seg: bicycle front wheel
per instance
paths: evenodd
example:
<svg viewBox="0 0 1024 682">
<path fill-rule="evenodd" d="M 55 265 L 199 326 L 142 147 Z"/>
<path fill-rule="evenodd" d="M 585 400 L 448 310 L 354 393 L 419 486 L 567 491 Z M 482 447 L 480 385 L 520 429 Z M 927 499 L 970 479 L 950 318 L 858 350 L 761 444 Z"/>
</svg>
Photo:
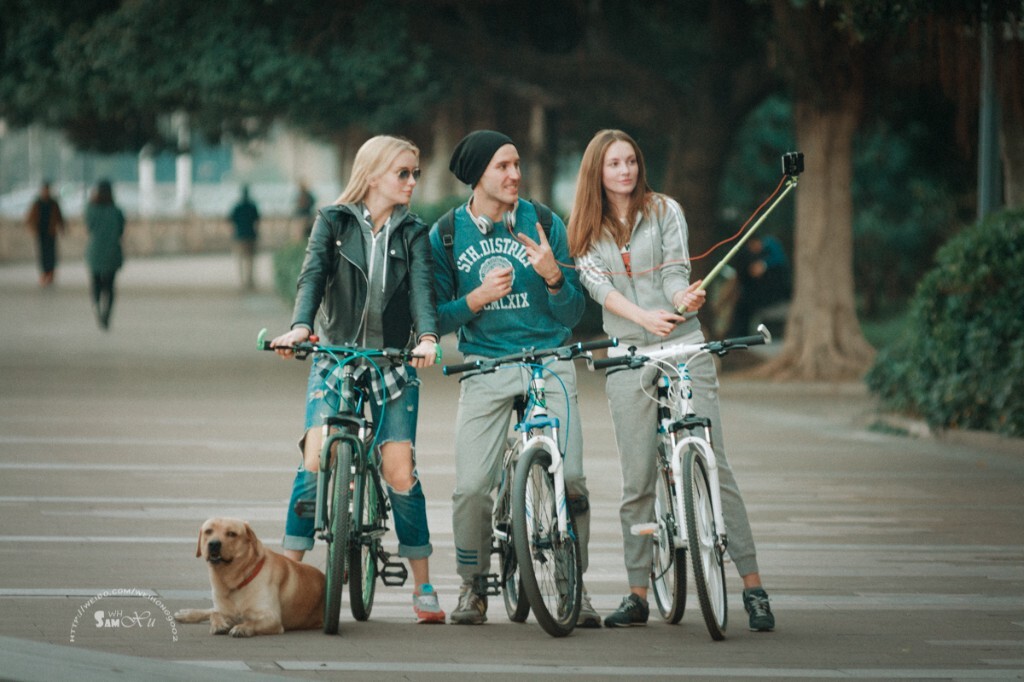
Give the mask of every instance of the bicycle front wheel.
<svg viewBox="0 0 1024 682">
<path fill-rule="evenodd" d="M 351 444 L 338 440 L 336 448 L 330 511 L 328 525 L 330 531 L 327 562 L 325 574 L 326 582 L 324 621 L 323 629 L 326 634 L 334 634 L 338 633 L 343 588 L 346 578 L 345 574 L 351 523 L 352 464 L 353 458 Z"/>
<path fill-rule="evenodd" d="M 532 449 L 523 453 L 517 465 L 513 493 L 513 537 L 523 589 L 538 623 L 552 636 L 561 637 L 570 634 L 575 627 L 581 603 L 582 591 L 582 571 L 578 543 L 574 533 L 570 514 L 569 532 L 563 535 L 558 528 L 556 499 L 552 475 L 548 472 L 552 455 L 544 449 Z"/>
<path fill-rule="evenodd" d="M 349 581 L 350 607 L 354 618 L 359 621 L 365 621 L 369 618 L 373 605 L 377 574 L 377 562 L 381 541 L 381 534 L 375 532 L 380 519 L 380 502 L 377 488 L 371 474 L 364 470 L 356 479 L 353 520 L 354 524 L 351 535 L 352 539 L 349 551 Z"/>
<path fill-rule="evenodd" d="M 703 458 L 694 447 L 690 447 L 683 456 L 683 473 L 684 503 L 692 571 L 703 618 L 713 640 L 723 640 L 727 623 L 726 586 L 723 553 L 719 544 L 715 525 L 710 487 Z"/>
<path fill-rule="evenodd" d="M 669 478 L 670 473 L 660 467 L 657 474 L 655 506 L 655 519 L 656 527 L 653 534 L 653 558 L 651 578 L 656 603 L 663 618 L 667 623 L 676 624 L 680 621 L 684 613 L 686 601 L 686 548 L 677 547 L 675 540 L 678 530 L 674 489 Z"/>
</svg>

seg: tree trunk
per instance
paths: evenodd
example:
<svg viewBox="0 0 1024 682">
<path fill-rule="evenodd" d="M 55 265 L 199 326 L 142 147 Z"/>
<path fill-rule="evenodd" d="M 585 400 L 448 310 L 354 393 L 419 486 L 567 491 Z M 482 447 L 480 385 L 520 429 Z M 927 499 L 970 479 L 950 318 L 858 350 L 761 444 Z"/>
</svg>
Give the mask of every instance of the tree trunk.
<svg viewBox="0 0 1024 682">
<path fill-rule="evenodd" d="M 847 93 L 842 101 L 825 110 L 804 101 L 797 102 L 794 111 L 798 146 L 805 154 L 806 171 L 796 189 L 796 221 L 794 239 L 795 280 L 794 293 L 786 326 L 785 342 L 779 354 L 753 373 L 759 376 L 785 380 L 847 380 L 860 378 L 873 360 L 874 350 L 864 338 L 856 315 L 852 263 L 852 141 L 859 117 L 859 94 Z"/>
<path fill-rule="evenodd" d="M 999 53 L 1001 58 L 999 67 L 1001 99 L 1000 136 L 1004 178 L 1004 203 L 1007 208 L 1024 208 L 1024 83 L 1024 41 L 1017 39 L 1004 42 Z"/>
</svg>

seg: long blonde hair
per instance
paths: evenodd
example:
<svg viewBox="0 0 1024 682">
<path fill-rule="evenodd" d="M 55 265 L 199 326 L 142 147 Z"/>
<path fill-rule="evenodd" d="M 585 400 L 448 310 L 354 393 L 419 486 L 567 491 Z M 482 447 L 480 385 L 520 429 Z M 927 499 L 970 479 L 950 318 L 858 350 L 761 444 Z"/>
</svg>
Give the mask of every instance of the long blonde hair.
<svg viewBox="0 0 1024 682">
<path fill-rule="evenodd" d="M 630 198 L 627 216 L 634 216 L 639 212 L 646 217 L 650 215 L 654 193 L 648 185 L 646 169 L 641 150 L 633 138 L 622 130 L 606 129 L 596 133 L 585 150 L 579 169 L 573 206 L 568 223 L 568 233 L 570 253 L 573 257 L 583 256 L 606 232 L 620 247 L 628 243 L 633 227 L 633 223 L 624 224 L 619 221 L 605 195 L 603 184 L 603 172 L 604 158 L 608 148 L 615 142 L 622 141 L 630 144 L 636 155 L 638 167 L 637 182 Z"/>
<path fill-rule="evenodd" d="M 404 138 L 388 135 L 378 135 L 367 140 L 356 153 L 350 177 L 344 190 L 334 203 L 338 205 L 363 201 L 370 188 L 369 182 L 387 171 L 396 158 L 403 152 L 410 151 L 419 159 L 419 149 L 414 143 Z"/>
</svg>

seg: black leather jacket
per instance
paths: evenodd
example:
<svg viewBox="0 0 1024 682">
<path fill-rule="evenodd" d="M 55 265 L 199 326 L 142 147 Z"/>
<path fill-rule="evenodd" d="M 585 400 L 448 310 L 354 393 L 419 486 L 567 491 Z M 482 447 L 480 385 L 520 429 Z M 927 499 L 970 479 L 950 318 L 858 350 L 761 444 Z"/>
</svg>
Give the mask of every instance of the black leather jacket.
<svg viewBox="0 0 1024 682">
<path fill-rule="evenodd" d="M 368 286 L 367 267 L 363 237 L 355 212 L 361 210 L 358 206 L 348 204 L 325 207 L 319 211 L 311 232 L 301 273 L 297 283 L 297 293 L 291 327 L 304 326 L 315 331 L 326 344 L 360 343 Z M 389 259 L 386 272 L 383 318 L 385 347 L 405 348 L 414 345 L 425 335 L 431 334 L 439 338 L 433 289 L 433 265 L 427 225 L 411 212 L 399 217 L 400 223 L 391 229 L 386 248 Z"/>
</svg>

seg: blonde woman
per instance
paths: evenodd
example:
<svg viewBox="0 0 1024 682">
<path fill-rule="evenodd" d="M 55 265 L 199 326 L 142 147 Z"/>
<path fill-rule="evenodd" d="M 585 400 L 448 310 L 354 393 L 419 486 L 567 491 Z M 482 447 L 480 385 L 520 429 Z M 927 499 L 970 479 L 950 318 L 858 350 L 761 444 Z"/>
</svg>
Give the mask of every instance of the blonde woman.
<svg viewBox="0 0 1024 682">
<path fill-rule="evenodd" d="M 596 134 L 585 151 L 578 176 L 576 194 L 568 228 L 571 255 L 576 258 L 582 284 L 602 307 L 604 332 L 620 339 L 620 346 L 652 347 L 665 343 L 695 343 L 704 340 L 697 318 L 685 319 L 677 310 L 697 311 L 704 303 L 705 295 L 690 278 L 687 226 L 680 204 L 669 197 L 652 191 L 648 185 L 642 153 L 635 141 L 621 130 L 603 130 Z M 630 592 L 616 611 L 605 619 L 606 627 L 625 627 L 646 624 L 650 612 L 646 599 L 653 554 L 652 537 L 631 534 L 633 524 L 653 522 L 655 501 L 656 405 L 644 395 L 639 372 L 611 370 L 605 382 L 618 447 L 623 478 L 620 518 L 623 533 L 625 562 Z M 711 418 L 722 493 L 723 511 L 729 534 L 729 553 L 744 582 L 743 599 L 752 630 L 763 631 L 774 629 L 774 618 L 761 579 L 746 509 L 725 454 L 718 400 L 718 382 L 714 362 L 706 355 L 690 365 L 697 412 Z"/>
<path fill-rule="evenodd" d="M 445 622 L 445 614 L 430 583 L 428 557 L 432 554 L 423 489 L 416 473 L 414 451 L 419 392 L 416 369 L 433 365 L 438 337 L 427 226 L 408 207 L 420 173 L 418 148 L 406 139 L 384 135 L 369 139 L 357 152 L 348 184 L 334 204 L 319 210 L 310 235 L 298 284 L 291 331 L 271 341 L 280 356 L 291 357 L 290 346 L 308 340 L 314 328 L 322 343 L 333 345 L 349 343 L 365 347 L 404 347 L 421 356 L 399 369 L 399 384 L 390 390 L 378 436 L 382 476 L 388 485 L 400 555 L 408 560 L 416 585 L 412 602 L 418 622 Z M 298 517 L 294 509 L 297 501 L 314 499 L 323 419 L 337 412 L 340 396 L 326 388 L 325 378 L 336 366 L 328 360 L 312 365 L 308 384 L 303 459 L 294 481 L 283 543 L 286 556 L 299 561 L 314 543 L 312 519 Z M 371 401 L 375 421 L 380 418 L 381 406 Z"/>
</svg>

